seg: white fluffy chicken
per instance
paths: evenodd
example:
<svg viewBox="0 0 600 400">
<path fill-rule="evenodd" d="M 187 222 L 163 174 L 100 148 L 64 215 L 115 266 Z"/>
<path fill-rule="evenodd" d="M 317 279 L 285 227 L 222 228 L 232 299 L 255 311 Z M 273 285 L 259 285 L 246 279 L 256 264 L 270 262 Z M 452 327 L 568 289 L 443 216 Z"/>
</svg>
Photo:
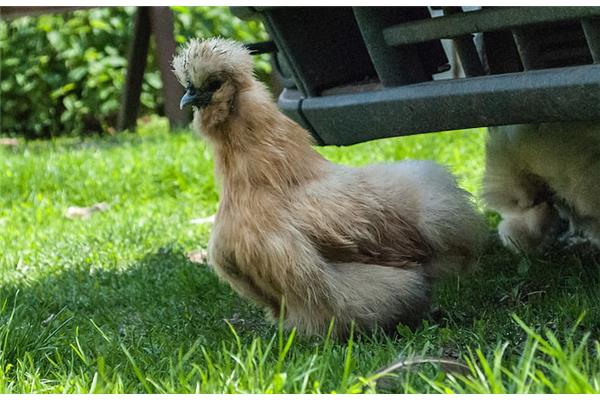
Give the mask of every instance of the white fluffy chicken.
<svg viewBox="0 0 600 400">
<path fill-rule="evenodd" d="M 174 73 L 187 89 L 180 106 L 194 106 L 194 127 L 210 144 L 214 153 L 216 175 L 221 183 L 220 203 L 209 244 L 209 261 L 219 276 L 226 281 L 240 294 L 250 298 L 270 310 L 273 318 L 279 318 L 280 308 L 285 310 L 284 320 L 288 326 L 296 326 L 306 333 L 325 333 L 333 317 L 335 333 L 341 337 L 348 334 L 352 321 L 365 331 L 377 326 L 392 331 L 398 323 L 417 324 L 428 310 L 431 280 L 443 272 L 459 270 L 475 261 L 485 230 L 482 218 L 475 210 L 467 193 L 457 187 L 454 178 L 443 168 L 430 161 L 408 161 L 394 164 L 354 168 L 331 164 L 312 148 L 310 134 L 279 111 L 265 87 L 253 77 L 253 61 L 245 47 L 237 42 L 222 39 L 192 40 L 173 61 Z"/>
<path fill-rule="evenodd" d="M 570 234 L 582 234 L 597 246 L 600 246 L 600 122 L 571 122 L 516 125 L 490 128 L 487 149 L 483 196 L 488 206 L 501 214 L 502 220 L 498 228 L 500 237 L 506 246 L 516 252 L 534 250 L 556 238 L 560 230 L 561 218 L 569 221 Z"/>
</svg>

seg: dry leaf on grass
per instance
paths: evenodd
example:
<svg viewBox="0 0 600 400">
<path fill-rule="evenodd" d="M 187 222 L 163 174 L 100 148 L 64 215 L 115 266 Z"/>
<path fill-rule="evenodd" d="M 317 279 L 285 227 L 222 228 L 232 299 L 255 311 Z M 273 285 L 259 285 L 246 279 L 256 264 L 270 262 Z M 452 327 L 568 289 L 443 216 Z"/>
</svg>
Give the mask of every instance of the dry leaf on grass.
<svg viewBox="0 0 600 400">
<path fill-rule="evenodd" d="M 19 143 L 18 139 L 14 138 L 0 138 L 0 146 L 17 146 Z"/>
<path fill-rule="evenodd" d="M 431 364 L 439 366 L 446 373 L 457 375 L 468 375 L 470 371 L 467 365 L 457 359 L 448 357 L 411 357 L 409 358 L 400 358 L 387 366 L 377 371 L 375 374 L 379 376 L 376 384 L 379 389 L 386 390 L 390 390 L 399 385 L 399 377 L 393 375 L 403 370 L 411 370 L 426 364 Z"/>
<path fill-rule="evenodd" d="M 215 215 L 211 215 L 211 216 L 200 218 L 196 218 L 189 221 L 192 224 L 210 224 L 214 223 L 215 217 Z"/>
<path fill-rule="evenodd" d="M 187 258 L 193 263 L 202 264 L 206 264 L 208 261 L 208 254 L 207 250 L 203 249 L 198 249 L 200 250 L 195 250 L 188 253 L 187 254 Z"/>
<path fill-rule="evenodd" d="M 56 318 L 56 315 L 53 313 L 51 313 L 41 324 L 45 326 L 46 325 L 47 325 L 51 322 Z"/>
<path fill-rule="evenodd" d="M 93 213 L 107 210 L 110 206 L 106 203 L 102 202 L 103 203 L 98 203 L 88 207 L 82 207 L 72 206 L 67 209 L 65 213 L 65 217 L 71 219 L 88 219 Z"/>
<path fill-rule="evenodd" d="M 255 319 L 257 318 L 248 318 L 250 319 L 241 318 L 239 313 L 234 313 L 232 317 L 223 319 L 224 322 L 230 325 L 237 330 L 250 330 L 255 331 L 261 328 L 266 326 L 265 320 L 261 318 Z"/>
</svg>

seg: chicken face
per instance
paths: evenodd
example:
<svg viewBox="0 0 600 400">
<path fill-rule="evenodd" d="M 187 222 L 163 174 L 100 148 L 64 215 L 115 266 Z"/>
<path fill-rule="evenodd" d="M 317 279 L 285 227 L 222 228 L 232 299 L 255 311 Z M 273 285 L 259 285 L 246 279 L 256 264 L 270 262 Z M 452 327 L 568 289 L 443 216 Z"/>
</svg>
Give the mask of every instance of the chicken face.
<svg viewBox="0 0 600 400">
<path fill-rule="evenodd" d="M 218 76 L 210 76 L 200 88 L 196 88 L 190 81 L 187 86 L 186 91 L 180 102 L 180 108 L 190 105 L 200 109 L 206 107 L 211 103 L 214 93 L 221 89 L 225 81 L 224 79 Z"/>
<path fill-rule="evenodd" d="M 215 38 L 203 41 L 193 40 L 175 57 L 172 63 L 175 75 L 186 90 L 180 102 L 180 107 L 191 106 L 195 108 L 195 114 L 200 111 L 210 113 L 210 120 L 214 122 L 220 122 L 227 118 L 234 105 L 235 95 L 247 82 L 251 82 L 253 77 L 253 61 L 246 48 L 241 43 Z"/>
</svg>

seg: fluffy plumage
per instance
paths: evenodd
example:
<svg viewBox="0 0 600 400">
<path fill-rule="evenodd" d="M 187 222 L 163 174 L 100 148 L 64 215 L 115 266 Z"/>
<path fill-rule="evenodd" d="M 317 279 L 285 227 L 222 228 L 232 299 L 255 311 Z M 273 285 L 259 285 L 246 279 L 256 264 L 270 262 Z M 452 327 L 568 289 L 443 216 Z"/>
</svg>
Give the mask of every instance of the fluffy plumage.
<svg viewBox="0 0 600 400">
<path fill-rule="evenodd" d="M 188 91 L 182 103 L 195 105 L 193 126 L 211 145 L 214 152 L 216 174 L 221 183 L 220 203 L 209 245 L 209 259 L 216 272 L 239 293 L 266 307 L 276 319 L 285 299 L 285 322 L 309 333 L 324 333 L 335 316 L 335 333 L 341 336 L 347 334 L 352 320 L 365 330 L 378 326 L 390 330 L 399 322 L 414 324 L 420 321 L 429 305 L 431 279 L 445 272 L 460 270 L 475 261 L 485 229 L 466 192 L 458 188 L 453 177 L 443 168 L 430 161 L 409 161 L 387 165 L 375 165 L 357 169 L 330 163 L 313 150 L 310 134 L 279 111 L 264 86 L 253 77 L 251 57 L 241 44 L 228 40 L 211 39 L 204 41 L 191 41 L 173 61 L 175 73 Z"/>
<path fill-rule="evenodd" d="M 502 219 L 498 232 L 505 245 L 515 251 L 530 251 L 555 239 L 561 225 L 561 218 L 569 220 L 569 229 L 572 234 L 582 234 L 600 247 L 600 122 L 568 122 L 518 125 L 490 128 L 487 146 L 486 170 L 484 180 L 484 199 L 489 207 L 500 212 Z"/>
</svg>

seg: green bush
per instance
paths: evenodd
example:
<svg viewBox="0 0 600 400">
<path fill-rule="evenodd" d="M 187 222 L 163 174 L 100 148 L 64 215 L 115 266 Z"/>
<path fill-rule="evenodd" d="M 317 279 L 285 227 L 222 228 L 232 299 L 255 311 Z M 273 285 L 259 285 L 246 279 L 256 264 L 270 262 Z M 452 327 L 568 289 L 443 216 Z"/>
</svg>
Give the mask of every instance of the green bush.
<svg viewBox="0 0 600 400">
<path fill-rule="evenodd" d="M 134 7 L 110 7 L 31 17 L 25 17 L 0 22 L 0 134 L 33 138 L 63 135 L 80 135 L 92 132 L 103 132 L 115 126 L 127 65 L 127 56 L 132 34 Z M 255 21 L 242 21 L 232 15 L 226 7 L 174 7 L 176 42 L 183 43 L 190 37 L 224 36 L 245 42 L 265 40 L 266 36 L 261 24 Z M 162 84 L 154 57 L 154 46 L 152 42 L 141 95 L 141 114 L 163 113 Z M 260 76 L 266 76 L 271 68 L 265 58 L 257 58 L 257 69 Z"/>
</svg>

